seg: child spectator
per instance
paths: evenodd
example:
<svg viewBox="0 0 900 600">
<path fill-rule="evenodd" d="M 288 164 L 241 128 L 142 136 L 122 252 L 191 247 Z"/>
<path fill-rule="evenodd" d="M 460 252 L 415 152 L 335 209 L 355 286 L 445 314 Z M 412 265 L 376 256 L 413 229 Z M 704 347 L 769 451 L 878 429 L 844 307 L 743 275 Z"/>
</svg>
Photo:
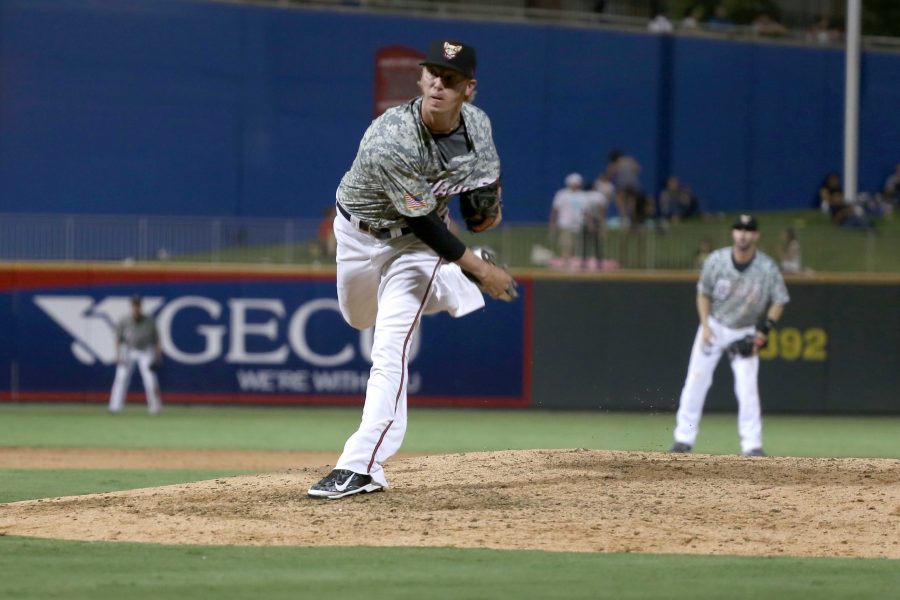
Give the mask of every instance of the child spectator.
<svg viewBox="0 0 900 600">
<path fill-rule="evenodd" d="M 784 273 L 799 273 L 802 271 L 801 248 L 795 232 L 793 228 L 787 228 L 780 233 L 781 242 L 780 253 L 780 264 L 781 268 Z"/>
<path fill-rule="evenodd" d="M 583 177 L 578 173 L 571 173 L 565 179 L 565 187 L 557 191 L 553 200 L 549 222 L 549 230 L 551 241 L 555 241 L 558 251 L 559 259 L 555 262 L 551 262 L 552 266 L 579 268 L 581 262 L 576 253 L 576 244 L 583 230 L 588 199 L 583 188 Z"/>
</svg>

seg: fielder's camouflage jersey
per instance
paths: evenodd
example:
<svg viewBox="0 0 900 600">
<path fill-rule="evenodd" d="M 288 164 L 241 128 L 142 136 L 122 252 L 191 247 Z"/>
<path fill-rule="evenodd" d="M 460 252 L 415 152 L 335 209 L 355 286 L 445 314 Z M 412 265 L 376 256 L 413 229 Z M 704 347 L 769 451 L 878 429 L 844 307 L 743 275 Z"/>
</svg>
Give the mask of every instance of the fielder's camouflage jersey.
<svg viewBox="0 0 900 600">
<path fill-rule="evenodd" d="M 154 347 L 158 342 L 158 332 L 154 321 L 152 318 L 145 316 L 139 321 L 135 321 L 131 316 L 127 316 L 118 323 L 117 330 L 117 340 L 128 347 L 140 350 L 144 350 Z"/>
<path fill-rule="evenodd" d="M 496 182 L 500 174 L 500 163 L 493 140 L 489 118 L 482 110 L 468 103 L 462 105 L 461 117 L 469 141 L 470 151 L 445 162 L 432 135 L 421 120 L 421 96 L 405 104 L 389 109 L 369 126 L 360 144 L 358 153 L 350 169 L 341 180 L 336 196 L 341 205 L 354 215 L 378 229 L 403 225 L 405 217 L 425 216 L 436 209 L 443 213 L 451 196 Z"/>
<path fill-rule="evenodd" d="M 711 298 L 711 316 L 727 327 L 736 329 L 755 325 L 770 304 L 785 304 L 789 302 L 789 297 L 783 277 L 776 263 L 766 254 L 758 250 L 750 265 L 742 271 L 738 271 L 733 262 L 731 246 L 715 250 L 705 261 L 697 287 L 698 292 Z"/>
</svg>

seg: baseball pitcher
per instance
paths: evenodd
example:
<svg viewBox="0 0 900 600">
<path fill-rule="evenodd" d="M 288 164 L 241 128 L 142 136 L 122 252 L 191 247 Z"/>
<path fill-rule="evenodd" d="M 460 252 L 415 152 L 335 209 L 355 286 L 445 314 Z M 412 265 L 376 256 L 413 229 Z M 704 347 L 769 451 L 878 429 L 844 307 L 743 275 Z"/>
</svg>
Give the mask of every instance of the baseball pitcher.
<svg viewBox="0 0 900 600">
<path fill-rule="evenodd" d="M 370 125 L 360 144 L 356 158 L 338 186 L 334 229 L 337 242 L 337 294 L 343 316 L 350 325 L 360 330 L 374 326 L 372 362 L 361 423 L 345 445 L 333 471 L 308 490 L 309 497 L 331 499 L 382 490 L 389 486 L 383 465 L 401 447 L 407 423 L 408 352 L 422 315 L 445 311 L 458 318 L 484 306 L 483 294 L 509 300 L 516 296 L 514 279 L 487 255 L 468 248 L 447 228 L 449 201 L 455 194 L 460 196 L 460 208 L 468 229 L 476 233 L 492 228 L 502 221 L 500 167 L 487 114 L 469 103 L 475 92 L 476 51 L 465 43 L 439 39 L 431 45 L 422 68 L 419 84 L 422 95 L 403 105 L 388 110 Z"/>
<path fill-rule="evenodd" d="M 697 287 L 697 307 L 700 323 L 693 345 L 686 380 L 679 400 L 672 452 L 691 452 L 696 439 L 707 392 L 711 384 L 714 371 L 723 353 L 727 354 L 735 379 L 734 387 L 738 402 L 738 426 L 742 454 L 749 456 L 763 456 L 761 411 L 757 380 L 759 364 L 758 349 L 765 346 L 769 331 L 779 321 L 789 297 L 782 275 L 775 261 L 757 249 L 759 234 L 757 220 L 749 215 L 741 215 L 734 224 L 732 230 L 733 245 L 715 251 L 705 260 Z"/>
</svg>

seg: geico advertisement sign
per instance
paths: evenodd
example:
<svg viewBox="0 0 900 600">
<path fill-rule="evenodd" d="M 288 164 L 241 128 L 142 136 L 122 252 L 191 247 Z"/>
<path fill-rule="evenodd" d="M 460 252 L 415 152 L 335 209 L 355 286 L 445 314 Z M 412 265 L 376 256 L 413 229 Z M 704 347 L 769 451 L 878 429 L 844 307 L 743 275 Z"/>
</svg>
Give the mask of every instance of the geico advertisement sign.
<svg viewBox="0 0 900 600">
<path fill-rule="evenodd" d="M 206 297 L 189 295 L 167 300 L 162 297 L 147 296 L 143 298 L 142 311 L 155 317 L 164 354 L 171 360 L 188 365 L 200 365 L 221 359 L 230 364 L 282 365 L 288 362 L 292 354 L 304 363 L 316 367 L 337 367 L 361 358 L 370 363 L 373 329 L 358 332 L 358 344 L 350 343 L 325 351 L 314 347 L 308 333 L 317 320 L 328 318 L 330 323 L 336 322 L 335 313 L 341 318 L 337 299 L 321 298 L 305 301 L 289 315 L 282 300 L 270 298 L 230 298 L 225 303 Z M 115 362 L 115 325 L 130 312 L 130 298 L 126 296 L 108 296 L 98 301 L 89 296 L 73 295 L 34 295 L 34 303 L 73 338 L 70 348 L 76 359 L 87 366 L 99 363 L 110 365 Z M 408 354 L 410 362 L 418 355 L 420 335 L 416 335 Z M 350 329 L 341 319 L 339 326 L 346 331 Z"/>
</svg>

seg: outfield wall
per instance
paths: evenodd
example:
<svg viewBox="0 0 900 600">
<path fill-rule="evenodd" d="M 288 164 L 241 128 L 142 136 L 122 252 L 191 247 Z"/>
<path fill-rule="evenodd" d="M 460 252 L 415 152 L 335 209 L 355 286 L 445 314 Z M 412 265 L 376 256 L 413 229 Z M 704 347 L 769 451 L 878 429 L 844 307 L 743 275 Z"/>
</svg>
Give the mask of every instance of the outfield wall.
<svg viewBox="0 0 900 600">
<path fill-rule="evenodd" d="M 263 268 L 230 268 L 4 265 L 0 267 L 0 377 L 0 400 L 21 402 L 62 401 L 102 403 L 107 400 L 115 365 L 113 323 L 128 312 L 130 294 L 140 292 L 159 325 L 166 362 L 160 376 L 165 402 L 189 404 L 275 404 L 359 405 L 370 365 L 371 332 L 357 332 L 345 325 L 338 313 L 333 271 Z M 668 411 L 675 409 L 696 327 L 693 274 L 622 273 L 598 276 L 568 277 L 520 273 L 523 296 L 517 303 L 488 302 L 485 309 L 460 320 L 441 315 L 426 318 L 410 351 L 409 381 L 412 405 L 502 408 Z M 759 384 L 767 413 L 900 414 L 900 277 L 855 280 L 819 278 L 789 279 L 791 302 L 764 355 Z M 733 411 L 732 377 L 723 361 L 708 399 L 707 409 Z M 143 401 L 139 377 L 133 377 L 130 400 Z"/>
<path fill-rule="evenodd" d="M 0 335 L 11 343 L 0 346 L 0 398 L 9 400 L 106 402 L 115 367 L 114 323 L 129 312 L 129 298 L 134 292 L 144 296 L 144 310 L 156 317 L 165 359 L 160 379 L 164 402 L 214 404 L 361 404 L 370 367 L 371 331 L 359 332 L 345 325 L 338 308 L 333 273 L 302 272 L 296 269 L 216 269 L 120 268 L 98 265 L 69 268 L 0 267 Z M 529 400 L 527 314 L 530 303 L 530 289 L 526 284 L 523 302 L 494 305 L 455 324 L 446 314 L 427 319 L 408 350 L 410 361 L 407 386 L 418 404 L 444 406 L 527 407 Z M 130 399 L 142 400 L 140 377 L 133 376 Z M 468 342 L 478 338 L 477 352 Z"/>
<path fill-rule="evenodd" d="M 537 23 L 509 23 L 372 14 L 363 10 L 332 11 L 225 2 L 153 0 L 5 0 L 0 3 L 0 212 L 232 216 L 318 218 L 333 201 L 336 186 L 354 158 L 361 135 L 373 117 L 379 76 L 400 76 L 378 69 L 376 58 L 389 47 L 424 50 L 433 37 L 448 36 L 466 40 L 479 50 L 477 103 L 490 114 L 502 163 L 508 219 L 531 223 L 546 220 L 553 194 L 572 170 L 592 178 L 604 167 L 610 149 L 621 146 L 641 161 L 645 186 L 656 194 L 670 173 L 689 183 L 709 211 L 761 210 L 809 207 L 826 172 L 842 168 L 844 54 L 840 48 L 741 41 Z M 863 51 L 861 60 L 859 180 L 861 190 L 879 190 L 900 158 L 900 53 Z"/>
<path fill-rule="evenodd" d="M 537 404 L 556 406 L 563 389 L 566 408 L 661 411 L 674 410 L 686 372 L 691 347 L 698 325 L 695 304 L 695 276 L 650 275 L 637 278 L 569 281 L 543 281 L 534 283 L 534 340 L 533 393 Z M 900 278 L 875 280 L 787 278 L 791 300 L 779 325 L 772 333 L 770 346 L 761 353 L 760 388 L 764 411 L 783 413 L 900 413 Z M 736 410 L 733 380 L 727 361 L 720 362 L 706 404 L 708 410 Z"/>
</svg>

